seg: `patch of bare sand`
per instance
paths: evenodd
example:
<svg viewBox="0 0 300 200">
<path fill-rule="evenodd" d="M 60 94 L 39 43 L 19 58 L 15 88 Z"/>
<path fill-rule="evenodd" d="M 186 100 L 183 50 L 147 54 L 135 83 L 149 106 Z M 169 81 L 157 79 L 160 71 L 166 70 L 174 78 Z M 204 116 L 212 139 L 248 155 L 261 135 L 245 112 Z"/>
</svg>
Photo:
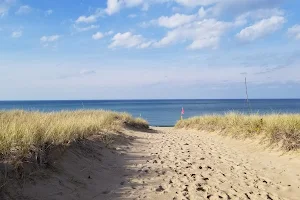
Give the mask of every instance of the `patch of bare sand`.
<svg viewBox="0 0 300 200">
<path fill-rule="evenodd" d="M 152 133 L 129 131 L 125 134 L 131 137 L 114 144 L 117 148 L 111 147 L 107 148 L 95 139 L 91 139 L 80 147 L 76 146 L 70 148 L 54 166 L 51 174 L 44 178 L 35 179 L 23 185 L 22 193 L 24 198 L 33 199 L 137 199 L 155 199 L 159 200 L 170 199 L 251 199 L 264 199 L 268 200 L 287 199 L 298 200 L 300 196 L 300 160 L 299 155 L 283 155 L 277 152 L 266 150 L 254 141 L 240 141 L 209 133 L 180 130 L 175 130 L 171 128 L 156 128 Z"/>
</svg>

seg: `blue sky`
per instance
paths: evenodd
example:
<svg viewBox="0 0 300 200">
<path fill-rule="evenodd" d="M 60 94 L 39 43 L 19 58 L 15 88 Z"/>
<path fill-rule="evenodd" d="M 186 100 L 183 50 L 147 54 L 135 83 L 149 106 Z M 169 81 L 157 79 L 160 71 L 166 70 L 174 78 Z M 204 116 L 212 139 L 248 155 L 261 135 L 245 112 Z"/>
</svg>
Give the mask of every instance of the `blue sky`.
<svg viewBox="0 0 300 200">
<path fill-rule="evenodd" d="M 250 98 L 300 98 L 300 16 L 299 12 L 300 2 L 293 0 L 103 0 L 65 0 L 61 1 L 49 0 L 0 0 L 0 100 L 67 99 L 134 99 L 179 98 L 245 98 L 244 80 L 247 76 Z"/>
</svg>

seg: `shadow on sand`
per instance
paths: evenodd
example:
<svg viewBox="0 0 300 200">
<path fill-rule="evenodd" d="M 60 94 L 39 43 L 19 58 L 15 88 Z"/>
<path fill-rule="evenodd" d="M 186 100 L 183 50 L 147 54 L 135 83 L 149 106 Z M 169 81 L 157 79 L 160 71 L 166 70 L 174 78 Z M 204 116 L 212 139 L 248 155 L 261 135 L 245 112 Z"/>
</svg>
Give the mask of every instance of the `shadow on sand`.
<svg viewBox="0 0 300 200">
<path fill-rule="evenodd" d="M 84 199 L 88 200 L 99 199 L 133 199 L 134 189 L 143 188 L 145 183 L 140 183 L 132 177 L 150 176 L 151 174 L 142 170 L 136 166 L 140 163 L 144 163 L 150 158 L 140 154 L 140 152 L 136 152 L 132 149 L 132 142 L 137 143 L 138 136 L 132 136 L 122 133 L 117 134 L 99 135 L 95 135 L 87 139 L 71 144 L 67 149 L 57 148 L 53 150 L 49 156 L 50 164 L 45 168 L 33 170 L 22 179 L 18 179 L 12 178 L 7 180 L 7 184 L 1 188 L 0 195 L 0 199 L 6 200 L 9 199 L 43 199 L 47 200 L 53 199 L 57 200 L 78 199 Z M 158 133 L 157 131 L 149 129 L 147 133 Z M 145 145 L 141 142 L 134 145 Z"/>
</svg>

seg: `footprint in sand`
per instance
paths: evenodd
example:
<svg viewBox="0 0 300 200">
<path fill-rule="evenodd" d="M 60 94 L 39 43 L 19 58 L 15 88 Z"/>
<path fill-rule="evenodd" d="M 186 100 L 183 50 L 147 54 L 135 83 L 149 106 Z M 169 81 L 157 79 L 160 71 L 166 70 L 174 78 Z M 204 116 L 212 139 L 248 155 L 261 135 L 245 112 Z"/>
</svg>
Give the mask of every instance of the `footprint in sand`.
<svg viewBox="0 0 300 200">
<path fill-rule="evenodd" d="M 161 185 L 156 189 L 157 192 L 161 192 L 165 190 Z"/>
</svg>

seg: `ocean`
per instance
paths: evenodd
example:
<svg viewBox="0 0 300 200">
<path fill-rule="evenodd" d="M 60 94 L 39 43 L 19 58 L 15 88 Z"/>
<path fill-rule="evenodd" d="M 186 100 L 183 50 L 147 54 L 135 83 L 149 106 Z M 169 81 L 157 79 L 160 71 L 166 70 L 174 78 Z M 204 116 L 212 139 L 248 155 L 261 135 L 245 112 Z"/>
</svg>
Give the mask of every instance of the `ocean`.
<svg viewBox="0 0 300 200">
<path fill-rule="evenodd" d="M 121 112 L 127 112 L 131 114 L 135 117 L 140 117 L 140 116 L 149 121 L 150 125 L 155 126 L 172 126 L 180 119 L 181 109 L 183 107 L 185 111 L 184 118 L 201 115 L 210 114 L 223 114 L 232 111 L 246 113 L 250 112 L 263 114 L 268 113 L 300 113 L 300 99 L 260 99 L 250 100 L 250 110 L 245 100 L 238 99 L 234 100 L 219 100 L 83 100 L 79 100 L 35 101 L 0 101 L 0 110 L 22 109 L 46 112 L 66 110 L 89 109 L 98 109 L 111 110 Z"/>
</svg>

